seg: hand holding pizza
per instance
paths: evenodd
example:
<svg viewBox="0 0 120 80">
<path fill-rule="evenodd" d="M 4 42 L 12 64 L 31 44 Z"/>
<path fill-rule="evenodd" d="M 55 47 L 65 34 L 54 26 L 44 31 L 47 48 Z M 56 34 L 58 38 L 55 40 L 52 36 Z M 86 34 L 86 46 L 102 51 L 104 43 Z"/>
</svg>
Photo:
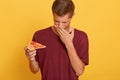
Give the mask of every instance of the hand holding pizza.
<svg viewBox="0 0 120 80">
<path fill-rule="evenodd" d="M 24 49 L 26 53 L 25 53 L 27 57 L 30 61 L 35 61 L 36 49 L 46 48 L 46 46 L 41 44 L 34 41 L 30 41 L 26 47 Z"/>
</svg>

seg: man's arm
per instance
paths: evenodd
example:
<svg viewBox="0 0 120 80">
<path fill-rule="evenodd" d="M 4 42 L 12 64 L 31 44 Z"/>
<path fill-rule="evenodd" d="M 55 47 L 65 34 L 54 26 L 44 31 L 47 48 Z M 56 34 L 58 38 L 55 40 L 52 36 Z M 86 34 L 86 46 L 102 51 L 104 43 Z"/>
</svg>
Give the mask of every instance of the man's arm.
<svg viewBox="0 0 120 80">
<path fill-rule="evenodd" d="M 39 66 L 37 61 L 35 60 L 36 50 L 31 51 L 26 47 L 24 48 L 25 52 L 25 53 L 29 61 L 29 67 L 32 73 L 37 73 L 39 70 Z"/>
<path fill-rule="evenodd" d="M 81 75 L 83 73 L 85 65 L 77 54 L 77 53 L 73 44 L 74 30 L 73 28 L 70 28 L 70 33 L 65 30 L 65 29 L 58 27 L 56 27 L 56 29 L 62 42 L 65 44 L 69 57 L 71 64 L 76 73 L 77 76 Z"/>
<path fill-rule="evenodd" d="M 29 61 L 29 66 L 32 73 L 37 73 L 39 70 L 38 62 L 36 61 Z"/>
<path fill-rule="evenodd" d="M 76 73 L 77 76 L 81 75 L 83 73 L 85 65 L 82 61 L 77 54 L 73 44 L 71 41 L 71 43 L 64 45 L 66 46 L 69 57 L 71 64 Z"/>
</svg>

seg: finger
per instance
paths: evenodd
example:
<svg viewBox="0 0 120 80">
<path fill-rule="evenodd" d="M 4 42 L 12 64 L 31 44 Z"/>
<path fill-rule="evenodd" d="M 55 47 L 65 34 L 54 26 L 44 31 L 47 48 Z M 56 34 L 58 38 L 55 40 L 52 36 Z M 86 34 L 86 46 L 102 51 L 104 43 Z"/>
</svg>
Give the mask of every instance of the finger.
<svg viewBox="0 0 120 80">
<path fill-rule="evenodd" d="M 73 28 L 71 26 L 69 29 L 69 32 L 72 32 L 73 30 Z"/>
<path fill-rule="evenodd" d="M 69 31 L 69 34 L 73 34 L 74 32 L 74 28 L 71 27 Z"/>
<path fill-rule="evenodd" d="M 30 58 L 31 56 L 31 58 L 36 56 L 36 53 L 32 54 L 31 54 Z"/>
<path fill-rule="evenodd" d="M 36 50 L 29 52 L 29 55 L 36 54 Z"/>
<path fill-rule="evenodd" d="M 27 55 L 25 56 L 30 56 L 35 53 L 36 53 L 36 50 L 32 51 L 31 52 L 28 48 L 25 54 Z"/>
<path fill-rule="evenodd" d="M 36 53 L 33 53 L 26 56 L 29 58 L 31 58 L 35 57 Z"/>
<path fill-rule="evenodd" d="M 61 27 L 59 27 L 59 28 L 63 34 L 67 35 L 67 33 L 68 35 L 70 30 L 68 31 Z"/>
<path fill-rule="evenodd" d="M 56 27 L 56 30 L 59 36 L 63 35 L 62 34 L 62 32 L 60 28 L 58 27 Z"/>
<path fill-rule="evenodd" d="M 65 34 L 69 34 L 68 33 L 64 28 L 60 28 L 61 32 Z"/>
<path fill-rule="evenodd" d="M 30 51 L 27 47 L 28 46 L 24 47 L 25 52 L 26 56 L 27 56 Z"/>
<path fill-rule="evenodd" d="M 24 50 L 27 52 L 31 52 L 30 51 L 28 47 L 27 45 L 25 48 L 24 46 Z"/>
<path fill-rule="evenodd" d="M 54 25 L 54 27 L 55 31 L 59 34 L 57 35 L 60 36 L 60 32 L 59 27 L 58 25 Z"/>
<path fill-rule="evenodd" d="M 54 25 L 56 29 L 58 26 L 57 24 Z"/>
<path fill-rule="evenodd" d="M 30 58 L 34 57 L 36 54 L 36 52 L 31 52 L 27 54 L 27 57 Z"/>
<path fill-rule="evenodd" d="M 25 46 L 24 48 L 25 52 L 27 50 L 27 46 Z"/>
<path fill-rule="evenodd" d="M 33 52 L 27 52 L 26 54 L 27 56 L 31 56 L 32 54 L 36 54 L 36 51 L 31 51 Z"/>
<path fill-rule="evenodd" d="M 72 32 L 71 34 L 74 35 L 74 29 L 73 27 Z"/>
<path fill-rule="evenodd" d="M 58 27 L 60 31 L 63 35 L 67 35 L 68 34 L 67 30 L 63 29 L 65 28 Z"/>
</svg>

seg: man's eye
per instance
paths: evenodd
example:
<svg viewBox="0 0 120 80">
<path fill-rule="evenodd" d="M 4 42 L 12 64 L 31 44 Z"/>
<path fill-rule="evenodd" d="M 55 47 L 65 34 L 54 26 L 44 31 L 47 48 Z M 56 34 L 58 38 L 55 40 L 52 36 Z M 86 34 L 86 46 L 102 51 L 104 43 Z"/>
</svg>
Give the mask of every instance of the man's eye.
<svg viewBox="0 0 120 80">
<path fill-rule="evenodd" d="M 55 21 L 55 23 L 59 23 L 59 21 Z"/>
<path fill-rule="evenodd" d="M 56 21 L 54 22 L 58 22 L 60 21 Z"/>
<path fill-rule="evenodd" d="M 66 22 L 61 22 L 64 23 L 68 23 Z"/>
</svg>

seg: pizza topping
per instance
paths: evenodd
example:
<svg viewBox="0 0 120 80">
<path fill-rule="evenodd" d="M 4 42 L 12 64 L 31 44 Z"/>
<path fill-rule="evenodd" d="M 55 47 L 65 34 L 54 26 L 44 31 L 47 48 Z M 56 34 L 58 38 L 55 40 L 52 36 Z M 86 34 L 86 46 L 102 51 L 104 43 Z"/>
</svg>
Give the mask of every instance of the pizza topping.
<svg viewBox="0 0 120 80">
<path fill-rule="evenodd" d="M 28 45 L 28 49 L 33 50 L 37 49 L 46 48 L 46 46 L 44 45 L 34 41 L 30 41 Z"/>
</svg>

